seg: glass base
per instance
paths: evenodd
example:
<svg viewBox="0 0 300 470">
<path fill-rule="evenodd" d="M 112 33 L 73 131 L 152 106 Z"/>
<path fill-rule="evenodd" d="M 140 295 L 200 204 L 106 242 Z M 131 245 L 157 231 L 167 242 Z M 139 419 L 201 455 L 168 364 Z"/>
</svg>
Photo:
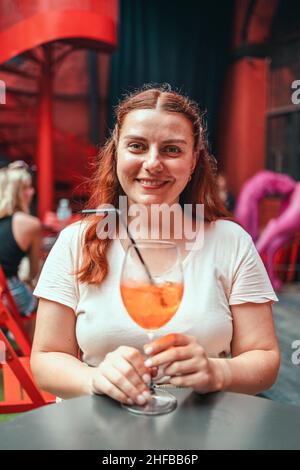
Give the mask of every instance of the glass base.
<svg viewBox="0 0 300 470">
<path fill-rule="evenodd" d="M 160 415 L 169 413 L 176 409 L 177 405 L 177 401 L 175 397 L 170 393 L 164 390 L 160 390 L 156 388 L 154 393 L 150 402 L 142 406 L 137 404 L 132 405 L 128 405 L 122 404 L 123 408 L 132 413 L 142 415 Z"/>
</svg>

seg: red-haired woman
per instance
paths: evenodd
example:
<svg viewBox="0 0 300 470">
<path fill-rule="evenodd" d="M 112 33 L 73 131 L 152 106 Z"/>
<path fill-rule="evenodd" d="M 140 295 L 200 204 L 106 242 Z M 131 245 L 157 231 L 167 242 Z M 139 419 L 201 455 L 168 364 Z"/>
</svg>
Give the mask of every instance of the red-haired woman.
<svg viewBox="0 0 300 470">
<path fill-rule="evenodd" d="M 89 216 L 63 230 L 45 263 L 35 294 L 40 298 L 35 338 L 31 362 L 33 372 L 40 387 L 64 398 L 94 393 L 107 395 L 120 402 L 144 404 L 151 398 L 147 386 L 157 367 L 163 373 L 156 381 L 167 382 L 173 386 L 190 387 L 200 393 L 224 390 L 255 394 L 270 387 L 276 379 L 280 360 L 272 316 L 272 303 L 277 300 L 265 270 L 249 235 L 237 224 L 230 220 L 229 215 L 218 197 L 213 159 L 208 153 L 204 136 L 202 118 L 195 103 L 165 86 L 155 88 L 147 87 L 123 100 L 116 109 L 117 122 L 111 137 L 101 151 L 92 183 L 89 208 L 96 208 L 102 204 L 119 205 L 119 195 L 127 196 L 129 209 L 133 204 L 141 204 L 149 210 L 155 204 L 192 204 L 194 216 L 197 204 L 204 204 L 204 246 L 198 250 L 186 251 L 185 239 L 177 240 L 170 231 L 170 240 L 178 244 L 182 255 L 186 290 L 178 312 L 167 325 L 159 330 L 160 338 L 147 345 L 147 350 L 152 349 L 150 362 L 144 362 L 145 333 L 129 317 L 122 303 L 119 291 L 120 271 L 128 240 L 114 239 L 100 239 L 97 235 L 98 216 Z M 78 359 L 78 348 L 82 355 Z"/>
</svg>

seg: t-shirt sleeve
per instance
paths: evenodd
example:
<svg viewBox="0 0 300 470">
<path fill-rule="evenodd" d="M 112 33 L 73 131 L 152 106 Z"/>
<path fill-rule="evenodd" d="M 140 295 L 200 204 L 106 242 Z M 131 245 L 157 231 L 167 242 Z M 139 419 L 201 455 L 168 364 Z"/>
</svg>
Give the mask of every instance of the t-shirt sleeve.
<svg viewBox="0 0 300 470">
<path fill-rule="evenodd" d="M 61 232 L 59 236 L 47 257 L 42 269 L 39 279 L 33 294 L 39 298 L 43 298 L 60 303 L 69 307 L 75 311 L 78 301 L 77 285 L 76 278 L 74 274 L 75 269 L 73 240 L 70 234 L 70 229 L 67 228 Z"/>
<path fill-rule="evenodd" d="M 233 277 L 229 299 L 229 305 L 234 305 L 249 302 L 258 303 L 262 303 L 270 301 L 274 302 L 278 300 L 271 283 L 264 265 L 257 251 L 252 239 L 246 244 L 245 243 L 244 248 L 238 259 L 234 270 Z"/>
</svg>

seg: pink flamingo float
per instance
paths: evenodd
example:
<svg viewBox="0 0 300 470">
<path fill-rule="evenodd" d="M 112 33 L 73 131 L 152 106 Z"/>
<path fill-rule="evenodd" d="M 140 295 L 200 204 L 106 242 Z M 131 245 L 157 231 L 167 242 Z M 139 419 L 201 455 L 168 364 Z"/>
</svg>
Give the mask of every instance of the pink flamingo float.
<svg viewBox="0 0 300 470">
<path fill-rule="evenodd" d="M 266 258 L 266 268 L 273 286 L 275 290 L 280 290 L 283 282 L 277 277 L 274 267 L 274 257 L 277 250 L 285 244 L 290 242 L 298 231 L 300 231 L 300 181 L 295 186 L 294 190 L 289 199 L 288 205 L 282 213 L 275 219 L 271 219 L 261 234 L 256 243 L 256 247 L 260 255 L 265 252 Z"/>
<path fill-rule="evenodd" d="M 274 194 L 280 194 L 284 198 L 280 209 L 280 213 L 283 212 L 289 203 L 289 198 L 295 187 L 296 183 L 291 177 L 285 174 L 276 173 L 268 170 L 262 170 L 256 174 L 244 183 L 237 201 L 235 212 L 235 218 L 252 237 L 255 242 L 258 237 L 258 220 L 259 202 L 264 196 Z"/>
</svg>

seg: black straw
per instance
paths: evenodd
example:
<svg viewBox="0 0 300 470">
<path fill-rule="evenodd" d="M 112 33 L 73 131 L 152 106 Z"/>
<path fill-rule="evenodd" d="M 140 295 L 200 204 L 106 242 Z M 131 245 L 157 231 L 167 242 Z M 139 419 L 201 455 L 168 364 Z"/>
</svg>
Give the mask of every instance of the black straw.
<svg viewBox="0 0 300 470">
<path fill-rule="evenodd" d="M 119 218 L 127 233 L 131 243 L 135 250 L 140 260 L 144 267 L 148 277 L 151 284 L 154 285 L 155 283 L 150 272 L 148 267 L 143 258 L 142 255 L 139 250 L 136 242 L 129 230 L 129 228 L 124 219 L 122 214 L 120 210 L 116 208 L 100 208 L 96 209 L 86 209 L 81 211 L 82 214 L 103 214 L 111 212 L 117 212 L 119 216 Z"/>
</svg>

